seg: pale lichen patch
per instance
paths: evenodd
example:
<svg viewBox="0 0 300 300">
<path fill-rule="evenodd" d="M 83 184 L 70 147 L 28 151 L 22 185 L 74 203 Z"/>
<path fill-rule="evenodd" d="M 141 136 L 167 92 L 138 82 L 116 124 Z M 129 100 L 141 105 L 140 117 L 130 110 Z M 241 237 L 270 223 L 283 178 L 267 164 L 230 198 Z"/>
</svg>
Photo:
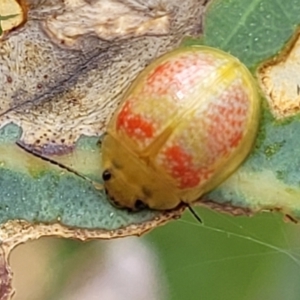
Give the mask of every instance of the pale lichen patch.
<svg viewBox="0 0 300 300">
<path fill-rule="evenodd" d="M 80 36 L 87 34 L 93 34 L 104 40 L 110 41 L 121 38 L 125 38 L 149 35 L 164 35 L 169 32 L 170 22 L 170 18 L 169 14 L 163 7 L 159 6 L 150 8 L 145 4 L 132 4 L 108 0 L 90 2 L 82 0 L 69 0 L 65 2 L 65 9 L 61 14 L 51 16 L 45 21 L 44 26 L 48 34 L 56 40 L 65 45 L 70 46 L 76 42 Z"/>
<path fill-rule="evenodd" d="M 300 190 L 298 186 L 291 186 L 279 180 L 274 172 L 270 170 L 266 170 L 259 172 L 252 172 L 254 171 L 240 169 L 229 177 L 229 178 L 220 185 L 220 188 L 225 189 L 229 195 L 237 195 L 243 199 L 248 199 L 249 203 L 252 203 L 246 208 L 254 212 L 266 210 L 274 210 L 281 211 L 282 213 L 291 217 L 295 217 L 295 213 L 300 202 L 299 200 Z"/>
<path fill-rule="evenodd" d="M 299 113 L 300 109 L 300 36 L 299 34 L 296 40 L 287 51 L 274 60 L 264 65 L 259 69 L 258 74 L 259 82 L 263 92 L 266 96 L 272 112 L 277 119 L 295 115 Z"/>
</svg>

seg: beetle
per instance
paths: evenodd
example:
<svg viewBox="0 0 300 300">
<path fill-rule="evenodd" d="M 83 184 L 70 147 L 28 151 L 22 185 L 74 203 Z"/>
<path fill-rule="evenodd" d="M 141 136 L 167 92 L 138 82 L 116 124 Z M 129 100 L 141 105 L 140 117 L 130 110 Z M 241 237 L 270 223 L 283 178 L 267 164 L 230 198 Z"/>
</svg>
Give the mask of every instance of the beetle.
<svg viewBox="0 0 300 300">
<path fill-rule="evenodd" d="M 205 46 L 188 46 L 167 53 L 148 65 L 137 77 L 129 87 L 108 125 L 102 144 L 102 159 L 104 187 L 110 199 L 116 206 L 136 210 L 146 208 L 161 210 L 176 208 L 180 203 L 190 204 L 219 185 L 235 171 L 245 159 L 253 146 L 259 123 L 260 99 L 254 79 L 248 69 L 235 57 L 218 49 Z"/>
</svg>

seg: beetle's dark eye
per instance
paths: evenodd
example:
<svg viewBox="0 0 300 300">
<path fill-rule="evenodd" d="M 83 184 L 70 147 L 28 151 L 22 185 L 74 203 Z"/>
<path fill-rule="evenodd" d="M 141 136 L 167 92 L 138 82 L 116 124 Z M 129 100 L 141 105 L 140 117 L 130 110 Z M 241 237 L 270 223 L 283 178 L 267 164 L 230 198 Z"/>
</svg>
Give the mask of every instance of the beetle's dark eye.
<svg viewBox="0 0 300 300">
<path fill-rule="evenodd" d="M 102 177 L 104 181 L 108 181 L 111 177 L 111 173 L 107 170 L 105 170 L 102 175 Z"/>
<path fill-rule="evenodd" d="M 145 204 L 142 200 L 138 199 L 137 199 L 135 203 L 135 209 L 138 210 L 142 210 L 147 208 L 148 207 L 147 204 Z"/>
</svg>

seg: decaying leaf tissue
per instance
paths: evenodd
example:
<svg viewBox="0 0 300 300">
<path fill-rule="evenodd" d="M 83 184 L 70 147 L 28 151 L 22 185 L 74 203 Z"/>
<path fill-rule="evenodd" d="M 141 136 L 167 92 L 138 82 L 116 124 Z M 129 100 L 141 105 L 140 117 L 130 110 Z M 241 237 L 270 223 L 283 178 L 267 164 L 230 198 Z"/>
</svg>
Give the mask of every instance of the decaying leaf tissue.
<svg viewBox="0 0 300 300">
<path fill-rule="evenodd" d="M 199 0 L 121 0 L 18 0 L 2 0 L 0 4 L 0 24 L 1 28 L 0 47 L 0 142 L 1 164 L 1 223 L 0 236 L 2 243 L 0 299 L 9 299 L 13 293 L 10 283 L 11 275 L 7 261 L 10 252 L 17 244 L 46 235 L 54 235 L 85 240 L 93 238 L 110 238 L 142 233 L 181 214 L 181 210 L 170 213 L 151 213 L 132 218 L 125 212 L 116 212 L 106 205 L 103 197 L 87 184 L 56 168 L 26 154 L 16 145 L 16 141 L 28 149 L 44 155 L 71 162 L 71 166 L 89 174 L 96 174 L 100 168 L 99 154 L 94 149 L 76 148 L 80 137 L 99 137 L 104 133 L 106 125 L 126 88 L 139 72 L 153 59 L 178 46 L 185 36 L 198 36 L 202 28 L 202 16 L 205 1 Z"/>
</svg>

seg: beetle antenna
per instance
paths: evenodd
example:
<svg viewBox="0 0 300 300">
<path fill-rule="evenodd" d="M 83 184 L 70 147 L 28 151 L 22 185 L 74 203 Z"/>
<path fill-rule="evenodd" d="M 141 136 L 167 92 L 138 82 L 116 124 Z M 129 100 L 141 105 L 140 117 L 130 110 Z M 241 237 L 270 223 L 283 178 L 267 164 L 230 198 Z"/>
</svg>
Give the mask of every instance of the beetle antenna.
<svg viewBox="0 0 300 300">
<path fill-rule="evenodd" d="M 27 148 L 22 142 L 18 141 L 16 141 L 16 145 L 26 152 L 31 154 L 38 158 L 48 162 L 76 175 L 89 182 L 95 186 L 95 188 L 99 189 L 103 189 L 103 185 L 99 183 L 94 181 L 82 174 L 71 168 L 67 166 L 48 157 L 47 157 L 32 149 Z"/>
<path fill-rule="evenodd" d="M 198 222 L 202 224 L 203 223 L 200 217 L 199 216 L 195 211 L 190 205 L 191 204 L 187 204 L 187 206 L 192 215 L 193 215 Z"/>
</svg>

